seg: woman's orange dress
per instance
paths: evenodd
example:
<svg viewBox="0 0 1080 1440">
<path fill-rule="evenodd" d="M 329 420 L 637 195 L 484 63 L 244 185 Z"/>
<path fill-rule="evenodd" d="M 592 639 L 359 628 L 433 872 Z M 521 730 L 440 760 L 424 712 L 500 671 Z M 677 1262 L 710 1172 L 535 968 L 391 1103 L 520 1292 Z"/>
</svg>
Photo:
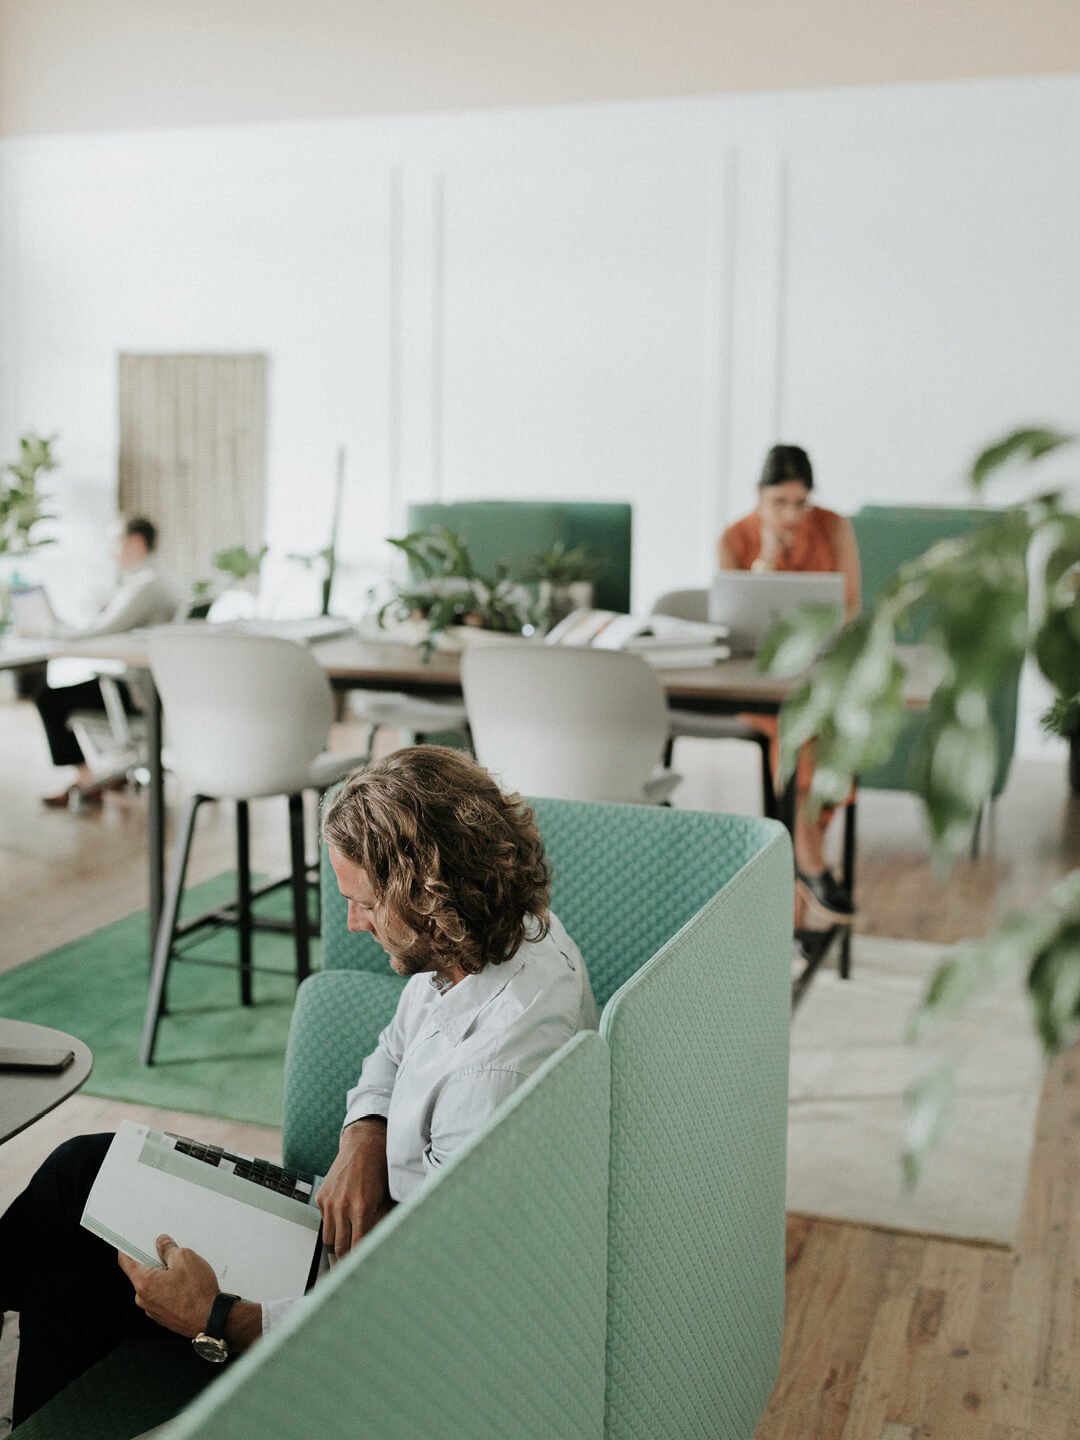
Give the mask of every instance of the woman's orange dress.
<svg viewBox="0 0 1080 1440">
<path fill-rule="evenodd" d="M 779 571 L 812 572 L 834 572 L 840 570 L 836 538 L 842 519 L 835 511 L 811 506 L 804 513 L 790 551 L 783 552 L 772 568 Z M 748 571 L 761 552 L 762 540 L 760 515 L 755 511 L 729 527 L 722 536 L 735 559 L 735 568 Z M 774 773 L 778 771 L 779 755 L 778 722 L 776 717 L 746 714 L 740 717 L 760 732 L 769 735 Z M 798 794 L 804 794 L 810 787 L 814 765 L 812 745 L 806 745 L 800 753 L 796 778 Z"/>
</svg>

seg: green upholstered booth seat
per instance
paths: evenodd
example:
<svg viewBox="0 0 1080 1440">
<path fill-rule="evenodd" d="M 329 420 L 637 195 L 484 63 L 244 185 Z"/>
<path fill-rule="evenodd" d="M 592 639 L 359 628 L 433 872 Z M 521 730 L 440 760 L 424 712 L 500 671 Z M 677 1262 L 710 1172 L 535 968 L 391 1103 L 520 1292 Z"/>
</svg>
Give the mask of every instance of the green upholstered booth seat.
<svg viewBox="0 0 1080 1440">
<path fill-rule="evenodd" d="M 785 1166 L 792 861 L 787 833 L 771 821 L 659 808 L 542 800 L 535 807 L 554 870 L 554 907 L 582 947 L 603 1012 L 600 1034 L 577 1035 L 515 1094 L 445 1168 L 404 1202 L 274 1331 L 209 1386 L 161 1434 L 172 1440 L 253 1440 L 265 1436 L 395 1440 L 436 1435 L 442 1440 L 602 1440 L 750 1440 L 776 1377 L 782 1334 Z M 300 987 L 286 1067 L 285 1152 L 291 1161 L 323 1168 L 333 1152 L 347 1089 L 400 991 L 380 952 L 381 967 L 328 970 Z M 66 1391 L 18 1431 L 27 1440 L 84 1432 L 97 1440 L 126 1440 L 162 1417 L 124 1377 L 126 1348 Z M 346 935 L 346 907 L 334 890 L 324 898 L 324 941 L 337 957 L 365 956 L 363 937 Z M 71 1398 L 114 1387 L 108 1427 L 90 1429 Z"/>
<path fill-rule="evenodd" d="M 407 521 L 410 532 L 440 524 L 464 537 L 478 571 L 489 574 L 500 560 L 509 564 L 511 576 L 517 579 L 524 564 L 536 555 L 548 552 L 559 541 L 569 549 L 581 545 L 604 560 L 604 571 L 596 580 L 595 600 L 597 607 L 629 612 L 631 603 L 632 506 L 624 503 L 590 502 L 477 500 L 473 501 L 415 503 L 408 507 Z"/>
<path fill-rule="evenodd" d="M 864 506 L 851 517 L 860 557 L 864 605 L 871 603 L 904 563 L 913 560 L 940 541 L 960 536 L 998 517 L 1001 511 L 984 507 L 916 506 L 870 506 Z M 1015 748 L 1020 671 L 1020 666 L 991 696 L 990 709 L 998 739 L 998 763 L 992 793 L 995 798 L 1005 789 Z M 860 787 L 891 790 L 912 790 L 913 764 L 924 723 L 916 716 L 908 723 L 891 758 L 885 764 L 859 776 Z M 925 605 L 915 619 L 911 639 L 923 639 L 933 622 L 933 608 Z"/>
</svg>

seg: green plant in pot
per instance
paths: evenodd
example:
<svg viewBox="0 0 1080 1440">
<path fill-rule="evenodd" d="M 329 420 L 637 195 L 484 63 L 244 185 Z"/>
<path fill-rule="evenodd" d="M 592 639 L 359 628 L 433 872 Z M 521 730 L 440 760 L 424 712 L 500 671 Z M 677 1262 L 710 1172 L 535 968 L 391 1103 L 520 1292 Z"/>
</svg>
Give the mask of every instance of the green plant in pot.
<svg viewBox="0 0 1080 1440">
<path fill-rule="evenodd" d="M 20 556 L 31 550 L 53 543 L 52 539 L 35 537 L 33 532 L 40 523 L 57 517 L 46 509 L 48 501 L 40 488 L 41 477 L 58 466 L 52 447 L 57 436 L 43 437 L 31 431 L 20 437 L 18 459 L 5 465 L 0 471 L 0 555 Z"/>
<path fill-rule="evenodd" d="M 912 619 L 928 606 L 932 617 L 925 641 L 941 677 L 932 699 L 915 762 L 914 777 L 936 853 L 944 863 L 958 852 L 991 791 L 997 766 L 997 741 L 988 700 L 1027 655 L 1032 658 L 1055 692 L 1056 699 L 1042 721 L 1047 728 L 1068 738 L 1075 754 L 1080 714 L 1080 515 L 1071 510 L 1062 491 L 1049 489 L 1013 506 L 959 538 L 944 540 L 901 568 L 870 608 L 846 627 L 781 711 L 782 767 L 789 776 L 802 743 L 814 738 L 817 762 L 810 803 L 842 802 L 855 776 L 888 760 L 906 723 L 903 696 L 904 671 L 896 646 L 910 636 Z M 1080 1038 L 1080 874 L 1079 870 L 1066 877 L 1039 906 L 1010 918 L 993 935 L 961 945 L 934 973 L 910 1030 L 919 1039 L 987 993 L 1007 972 L 1023 967 L 1036 1028 L 1049 1053 Z M 953 1100 L 952 1071 L 946 1066 L 924 1077 L 908 1094 L 904 1169 L 913 1181 L 924 1156 L 941 1135 Z M 1045 427 L 1026 427 L 1005 436 L 982 452 L 971 467 L 970 484 L 979 494 L 999 469 L 1017 462 L 1030 463 L 1079 441 L 1077 436 Z M 795 674 L 811 664 L 823 636 L 825 617 L 809 609 L 784 619 L 769 635 L 760 664 L 774 673 Z M 1029 575 L 1035 603 L 1029 608 Z"/>
<path fill-rule="evenodd" d="M 378 611 L 377 621 L 382 628 L 390 617 L 401 620 L 421 617 L 427 622 L 423 648 L 425 658 L 429 658 L 444 630 L 454 625 L 470 625 L 498 632 L 519 634 L 530 623 L 531 597 L 523 586 L 509 579 L 507 566 L 499 561 L 493 575 L 478 575 L 464 540 L 446 527 L 436 526 L 388 540 L 408 559 L 410 576 Z"/>
<path fill-rule="evenodd" d="M 569 547 L 562 541 L 556 541 L 550 550 L 532 557 L 523 571 L 522 579 L 538 585 L 536 620 L 538 629 L 548 629 L 574 609 L 593 605 L 594 584 L 605 568 L 604 557 L 596 555 L 584 545 Z"/>
</svg>

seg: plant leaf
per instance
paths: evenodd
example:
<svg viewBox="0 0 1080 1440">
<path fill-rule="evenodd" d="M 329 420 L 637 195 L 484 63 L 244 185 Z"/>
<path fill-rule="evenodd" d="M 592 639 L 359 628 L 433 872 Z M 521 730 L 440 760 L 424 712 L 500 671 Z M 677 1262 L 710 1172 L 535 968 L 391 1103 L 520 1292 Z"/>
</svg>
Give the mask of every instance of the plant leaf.
<svg viewBox="0 0 1080 1440">
<path fill-rule="evenodd" d="M 1033 461 L 1062 446 L 1076 442 L 1078 436 L 1048 427 L 1024 427 L 1013 431 L 984 449 L 976 458 L 972 465 L 969 477 L 971 486 L 979 492 L 994 471 L 1015 460 Z"/>
</svg>

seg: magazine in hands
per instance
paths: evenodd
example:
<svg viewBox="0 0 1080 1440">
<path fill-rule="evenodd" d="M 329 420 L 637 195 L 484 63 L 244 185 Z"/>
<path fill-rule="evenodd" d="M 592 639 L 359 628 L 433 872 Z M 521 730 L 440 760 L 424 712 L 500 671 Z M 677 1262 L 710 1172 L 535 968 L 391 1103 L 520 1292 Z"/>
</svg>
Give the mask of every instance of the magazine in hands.
<svg viewBox="0 0 1080 1440">
<path fill-rule="evenodd" d="M 215 1271 L 221 1288 L 257 1302 L 301 1296 L 314 1282 L 322 1258 L 321 1215 L 314 1201 L 322 1177 L 301 1176 L 276 1166 L 125 1120 L 114 1137 L 86 1203 L 81 1224 L 100 1238 L 145 1265 L 160 1266 L 155 1240 L 164 1233 L 204 1257 Z"/>
</svg>

